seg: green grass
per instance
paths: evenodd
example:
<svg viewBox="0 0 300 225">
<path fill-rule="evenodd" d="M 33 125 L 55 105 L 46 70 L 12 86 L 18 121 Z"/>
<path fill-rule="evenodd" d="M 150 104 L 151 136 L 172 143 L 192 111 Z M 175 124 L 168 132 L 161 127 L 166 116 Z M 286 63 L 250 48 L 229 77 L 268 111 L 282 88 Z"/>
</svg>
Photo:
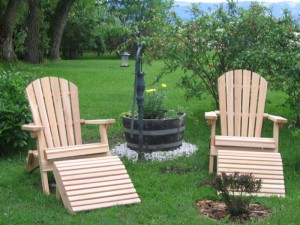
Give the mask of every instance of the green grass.
<svg viewBox="0 0 300 225">
<path fill-rule="evenodd" d="M 142 204 L 108 208 L 70 215 L 60 202 L 56 201 L 54 194 L 47 196 L 42 194 L 39 170 L 27 175 L 25 171 L 25 163 L 26 151 L 17 153 L 13 156 L 7 156 L 0 159 L 0 224 L 120 224 L 218 224 L 200 216 L 194 204 L 199 199 L 218 198 L 215 192 L 208 186 L 197 188 L 197 184 L 210 177 L 208 173 L 208 161 L 209 153 L 208 144 L 210 129 L 204 118 L 204 112 L 215 109 L 211 99 L 185 101 L 183 90 L 177 87 L 182 71 L 162 78 L 161 82 L 168 84 L 168 103 L 170 107 L 182 106 L 186 108 L 187 116 L 187 123 L 185 135 L 185 141 L 198 145 L 199 151 L 190 158 L 180 158 L 173 161 L 149 163 L 142 162 L 132 163 L 125 159 L 123 161 L 142 201 Z M 39 65 L 32 65 L 18 64 L 19 70 L 33 71 L 44 76 L 56 76 L 63 77 L 75 83 L 79 89 L 81 117 L 85 119 L 114 118 L 118 121 L 109 130 L 110 147 L 124 142 L 120 114 L 131 109 L 134 75 L 134 61 L 129 68 L 120 68 L 120 60 L 105 59 L 97 60 L 92 57 L 88 60 L 84 60 L 49 62 Z M 248 224 L 297 224 L 300 219 L 300 191 L 299 186 L 300 138 L 292 136 L 286 125 L 280 132 L 280 151 L 283 157 L 286 188 L 286 198 L 258 198 L 254 200 L 272 209 L 272 216 L 260 221 L 252 221 Z M 291 119 L 290 113 L 286 107 L 281 106 L 284 100 L 284 95 L 277 92 L 269 92 L 268 101 L 265 111 L 276 115 L 280 115 Z M 145 64 L 143 68 L 147 85 L 152 83 L 163 64 L 159 61 L 150 66 Z M 98 134 L 97 127 L 84 127 L 83 135 L 86 142 L 96 141 Z M 174 172 L 166 173 L 161 173 L 160 169 L 177 165 L 190 171 L 182 175 Z M 270 136 L 272 132 L 272 123 L 265 122 L 264 136 Z"/>
</svg>

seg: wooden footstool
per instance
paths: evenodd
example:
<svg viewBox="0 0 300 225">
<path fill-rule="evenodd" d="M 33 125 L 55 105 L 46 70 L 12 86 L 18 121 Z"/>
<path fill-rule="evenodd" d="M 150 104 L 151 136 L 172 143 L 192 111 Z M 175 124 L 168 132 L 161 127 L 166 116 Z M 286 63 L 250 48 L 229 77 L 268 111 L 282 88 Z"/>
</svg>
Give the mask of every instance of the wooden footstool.
<svg viewBox="0 0 300 225">
<path fill-rule="evenodd" d="M 255 178 L 262 180 L 262 186 L 260 191 L 253 195 L 260 196 L 274 196 L 285 197 L 285 188 L 284 181 L 283 166 L 281 157 L 280 153 L 268 152 L 246 151 L 242 151 L 218 150 L 218 156 L 217 171 L 219 175 L 222 171 L 228 174 L 233 174 L 234 172 L 238 172 L 244 174 L 248 174 L 252 173 Z"/>
<path fill-rule="evenodd" d="M 142 202 L 137 194 L 133 184 L 121 160 L 116 156 L 107 156 L 105 157 L 78 159 L 54 162 L 54 168 L 53 172 L 57 185 L 58 190 L 64 205 L 71 213 L 82 211 L 114 206 L 132 204 Z"/>
</svg>

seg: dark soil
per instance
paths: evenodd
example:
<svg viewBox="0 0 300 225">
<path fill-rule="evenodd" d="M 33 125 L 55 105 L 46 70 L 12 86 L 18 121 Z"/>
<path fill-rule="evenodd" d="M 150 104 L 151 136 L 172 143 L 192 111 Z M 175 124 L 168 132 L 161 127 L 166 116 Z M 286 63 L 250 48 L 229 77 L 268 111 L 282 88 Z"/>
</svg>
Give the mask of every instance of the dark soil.
<svg viewBox="0 0 300 225">
<path fill-rule="evenodd" d="M 196 202 L 197 206 L 201 215 L 208 218 L 216 220 L 228 220 L 235 223 L 239 223 L 241 224 L 245 223 L 250 220 L 254 219 L 258 219 L 270 216 L 272 212 L 268 209 L 259 204 L 250 204 L 248 209 L 248 213 L 244 213 L 237 216 L 230 216 L 229 211 L 226 206 L 225 203 L 217 201 L 207 200 L 200 200 Z"/>
<path fill-rule="evenodd" d="M 165 167 L 161 167 L 160 170 L 161 173 L 174 173 L 178 174 L 183 175 L 190 172 L 196 171 L 199 169 L 196 166 L 194 167 L 183 168 L 183 167 L 175 165 L 176 166 Z"/>
</svg>

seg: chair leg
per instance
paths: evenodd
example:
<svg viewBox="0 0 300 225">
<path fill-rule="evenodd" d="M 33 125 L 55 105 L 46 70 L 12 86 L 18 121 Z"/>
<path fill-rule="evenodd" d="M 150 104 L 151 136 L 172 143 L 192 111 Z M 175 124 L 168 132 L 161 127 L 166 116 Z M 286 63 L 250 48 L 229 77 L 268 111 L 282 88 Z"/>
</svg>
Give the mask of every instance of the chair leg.
<svg viewBox="0 0 300 225">
<path fill-rule="evenodd" d="M 210 156 L 209 165 L 209 173 L 210 175 L 213 171 L 214 165 L 214 156 Z"/>
<path fill-rule="evenodd" d="M 58 188 L 58 186 L 56 183 L 56 199 L 60 201 L 61 199 L 61 195 Z"/>
<path fill-rule="evenodd" d="M 47 172 L 45 172 L 41 171 L 41 177 L 43 192 L 48 195 L 50 194 L 48 179 L 48 177 Z"/>
<path fill-rule="evenodd" d="M 26 168 L 27 172 L 31 172 L 35 170 L 35 169 L 39 167 L 39 162 L 37 150 L 30 150 L 28 153 L 28 155 L 26 161 L 27 161 Z"/>
</svg>

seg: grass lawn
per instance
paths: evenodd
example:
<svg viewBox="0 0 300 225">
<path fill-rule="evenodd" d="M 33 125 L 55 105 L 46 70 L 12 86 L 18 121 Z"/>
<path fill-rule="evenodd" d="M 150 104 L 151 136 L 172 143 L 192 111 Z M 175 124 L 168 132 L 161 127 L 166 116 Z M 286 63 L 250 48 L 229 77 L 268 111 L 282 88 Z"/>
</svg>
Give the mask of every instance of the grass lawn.
<svg viewBox="0 0 300 225">
<path fill-rule="evenodd" d="M 195 144 L 199 149 L 194 155 L 188 158 L 183 157 L 172 161 L 164 162 L 147 163 L 143 162 L 133 163 L 125 159 L 123 161 L 142 201 L 142 204 L 108 208 L 70 215 L 61 202 L 56 201 L 54 194 L 45 197 L 42 193 L 39 170 L 27 175 L 25 171 L 25 163 L 26 151 L 14 154 L 0 159 L 0 224 L 109 224 L 173 224 L 184 224 L 188 225 L 197 224 L 216 224 L 218 223 L 201 217 L 198 212 L 194 202 L 199 199 L 218 199 L 216 193 L 208 186 L 197 188 L 197 184 L 211 177 L 208 173 L 208 163 L 209 153 L 208 144 L 210 129 L 204 118 L 204 112 L 216 109 L 209 98 L 202 100 L 193 99 L 186 102 L 184 96 L 184 91 L 177 86 L 182 72 L 177 72 L 163 78 L 160 83 L 166 83 L 168 87 L 168 103 L 170 107 L 183 106 L 187 111 L 187 122 L 185 136 L 185 141 Z M 42 76 L 57 76 L 65 78 L 75 83 L 79 89 L 81 117 L 85 119 L 116 118 L 117 123 L 112 126 L 109 132 L 109 138 L 111 147 L 119 143 L 124 143 L 120 114 L 131 109 L 134 75 L 134 61 L 129 68 L 120 67 L 120 60 L 106 59 L 93 59 L 83 60 L 48 62 L 41 65 L 26 65 L 21 63 L 16 65 L 19 70 L 34 71 Z M 256 198 L 255 202 L 261 203 L 272 210 L 272 216 L 260 221 L 252 221 L 248 224 L 299 224 L 300 218 L 300 174 L 300 137 L 293 136 L 286 125 L 280 132 L 280 150 L 283 159 L 286 189 L 286 198 Z M 283 106 L 284 95 L 277 92 L 269 92 L 267 105 L 265 112 L 293 119 L 287 108 Z M 150 88 L 163 63 L 159 61 L 150 65 L 143 65 L 147 87 Z M 98 137 L 97 127 L 84 127 L 83 136 L 86 142 L 95 142 Z M 177 166 L 188 170 L 186 174 L 168 173 L 160 173 L 161 168 L 171 167 Z M 272 136 L 272 123 L 266 121 L 262 136 Z M 225 220 L 217 224 L 227 224 Z"/>
</svg>

